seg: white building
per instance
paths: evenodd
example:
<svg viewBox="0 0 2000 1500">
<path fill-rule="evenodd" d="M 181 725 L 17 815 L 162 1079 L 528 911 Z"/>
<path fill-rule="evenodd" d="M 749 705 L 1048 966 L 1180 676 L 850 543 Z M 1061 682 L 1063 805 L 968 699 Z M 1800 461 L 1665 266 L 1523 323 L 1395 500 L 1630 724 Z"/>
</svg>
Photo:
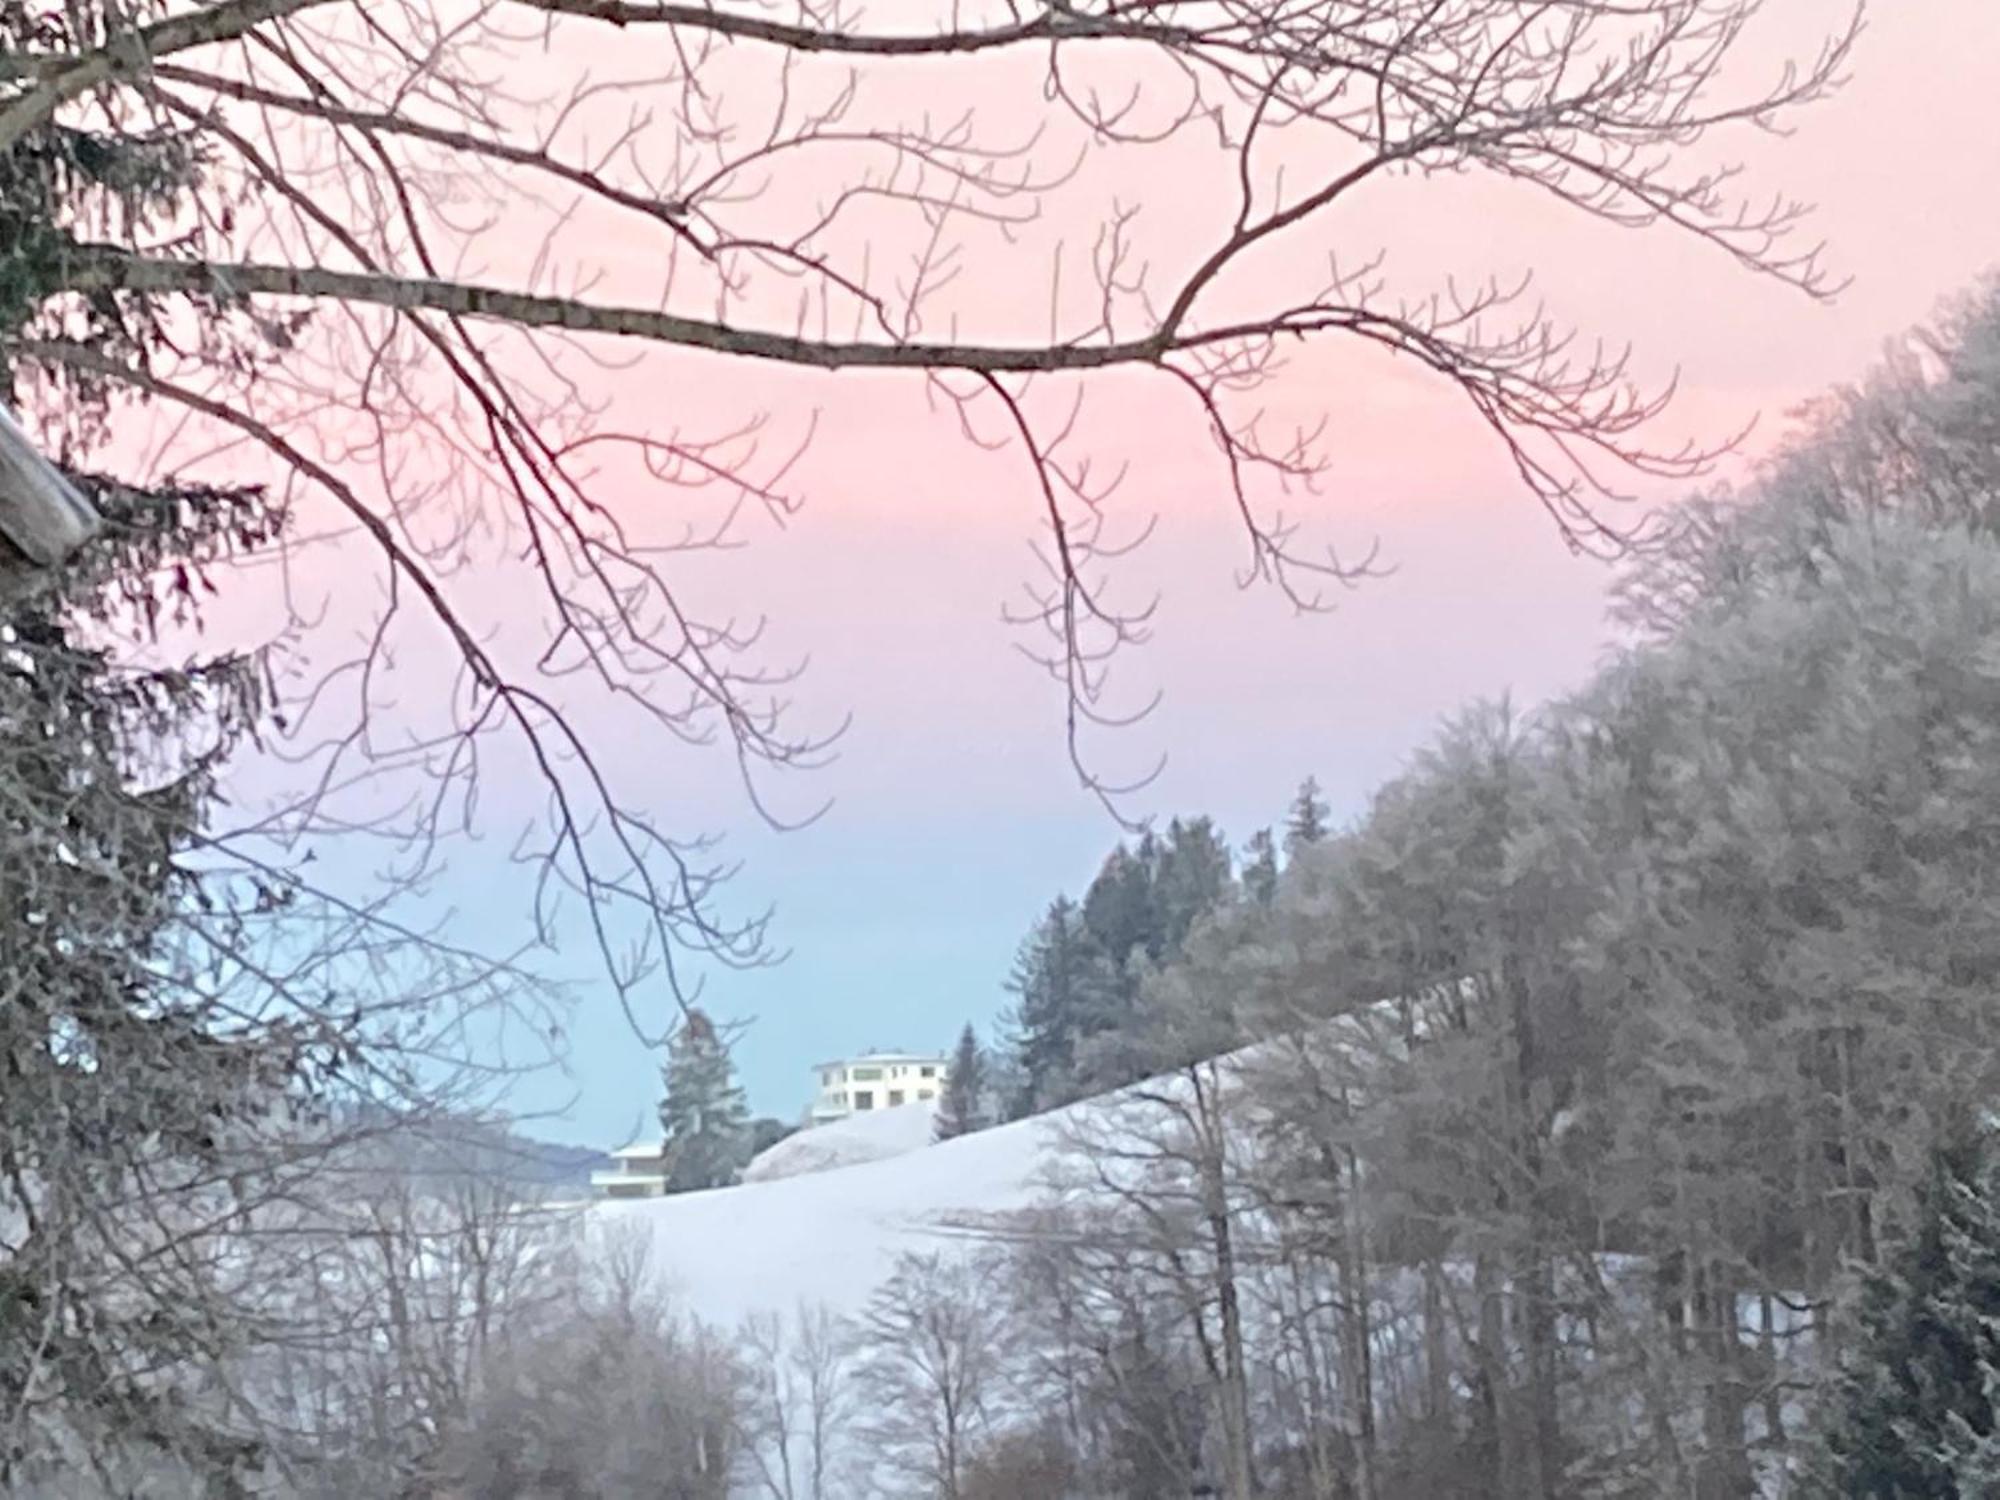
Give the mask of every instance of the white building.
<svg viewBox="0 0 2000 1500">
<path fill-rule="evenodd" d="M 651 1198 L 665 1196 L 667 1180 L 664 1140 L 637 1141 L 609 1153 L 616 1165 L 606 1170 L 594 1171 L 590 1177 L 594 1195 L 605 1198 Z"/>
<path fill-rule="evenodd" d="M 935 1099 L 942 1090 L 950 1059 L 943 1054 L 871 1051 L 852 1058 L 821 1063 L 814 1068 L 817 1093 L 808 1115 L 808 1124 L 818 1126 L 862 1112 Z"/>
</svg>

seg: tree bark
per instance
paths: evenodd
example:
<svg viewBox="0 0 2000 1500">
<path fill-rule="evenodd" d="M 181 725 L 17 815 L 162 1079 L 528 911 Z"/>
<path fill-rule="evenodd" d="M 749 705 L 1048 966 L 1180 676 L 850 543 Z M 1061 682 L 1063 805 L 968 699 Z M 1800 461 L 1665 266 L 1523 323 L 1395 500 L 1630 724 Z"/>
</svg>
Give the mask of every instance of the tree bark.
<svg viewBox="0 0 2000 1500">
<path fill-rule="evenodd" d="M 1225 1488 L 1230 1500 L 1251 1500 L 1254 1487 L 1245 1351 L 1233 1232 L 1230 1220 L 1223 1155 L 1226 1148 L 1223 1116 L 1211 1081 L 1203 1081 L 1199 1068 L 1190 1070 L 1203 1135 L 1201 1168 L 1205 1211 L 1214 1258 L 1222 1349 L 1222 1398 L 1225 1447 Z"/>
<path fill-rule="evenodd" d="M 1699 1342 L 1708 1357 L 1703 1400 L 1703 1454 L 1696 1485 L 1696 1500 L 1752 1500 L 1756 1491 L 1745 1439 L 1746 1396 L 1733 1281 L 1723 1268 L 1710 1263 L 1697 1274 L 1694 1293 Z"/>
<path fill-rule="evenodd" d="M 1376 1500 L 1374 1381 L 1372 1354 L 1372 1321 L 1369 1308 L 1367 1247 L 1360 1219 L 1359 1198 L 1359 1161 L 1350 1147 L 1341 1192 L 1341 1271 L 1348 1364 L 1349 1407 L 1353 1414 L 1356 1500 Z M 1347 1102 L 1343 1094 L 1342 1109 L 1346 1112 Z"/>
</svg>

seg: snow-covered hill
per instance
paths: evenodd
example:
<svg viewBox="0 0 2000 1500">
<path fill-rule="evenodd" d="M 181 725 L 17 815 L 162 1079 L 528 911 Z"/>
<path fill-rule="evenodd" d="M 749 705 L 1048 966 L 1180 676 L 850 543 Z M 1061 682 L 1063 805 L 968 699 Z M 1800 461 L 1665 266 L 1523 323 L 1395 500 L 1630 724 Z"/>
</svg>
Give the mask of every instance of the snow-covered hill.
<svg viewBox="0 0 2000 1500">
<path fill-rule="evenodd" d="M 746 1183 L 771 1181 L 891 1158 L 931 1145 L 935 1126 L 935 1102 L 923 1101 L 881 1110 L 859 1113 L 832 1123 L 792 1134 L 753 1159 L 742 1175 Z"/>
<path fill-rule="evenodd" d="M 902 1252 L 934 1248 L 949 1238 L 951 1218 L 1023 1208 L 1034 1200 L 1044 1155 L 1061 1114 L 1031 1118 L 944 1143 L 906 1147 L 895 1155 L 829 1168 L 800 1167 L 791 1175 L 771 1176 L 768 1159 L 789 1141 L 765 1155 L 765 1178 L 734 1187 L 651 1200 L 602 1203 L 592 1215 L 607 1230 L 630 1225 L 649 1238 L 653 1263 L 677 1298 L 712 1324 L 727 1327 L 754 1313 L 790 1314 L 796 1307 L 822 1305 L 839 1314 L 858 1313 Z M 860 1137 L 885 1148 L 898 1139 L 907 1140 L 919 1109 L 928 1135 L 927 1107 L 909 1106 L 882 1113 Z M 814 1136 L 843 1127 L 831 1126 L 793 1138 L 808 1148 Z"/>
<path fill-rule="evenodd" d="M 1128 1106 L 1134 1091 L 1122 1090 L 944 1143 L 930 1144 L 933 1104 L 919 1102 L 798 1133 L 756 1158 L 740 1186 L 658 1199 L 600 1203 L 591 1210 L 597 1225 L 634 1225 L 650 1238 L 653 1263 L 682 1302 L 712 1324 L 729 1327 L 746 1315 L 822 1305 L 839 1314 L 858 1313 L 904 1251 L 934 1249 L 961 1236 L 952 1223 L 1027 1208 L 1042 1196 L 1049 1160 L 1068 1133 L 1100 1131 Z M 1402 1002 L 1386 1001 L 1327 1020 L 1315 1031 L 1318 1046 L 1375 1057 L 1394 1050 L 1427 1029 L 1438 998 L 1412 1011 Z M 1259 1042 L 1219 1060 L 1232 1073 L 1275 1044 Z M 1154 1094 L 1179 1085 L 1161 1078 L 1139 1088 Z"/>
</svg>

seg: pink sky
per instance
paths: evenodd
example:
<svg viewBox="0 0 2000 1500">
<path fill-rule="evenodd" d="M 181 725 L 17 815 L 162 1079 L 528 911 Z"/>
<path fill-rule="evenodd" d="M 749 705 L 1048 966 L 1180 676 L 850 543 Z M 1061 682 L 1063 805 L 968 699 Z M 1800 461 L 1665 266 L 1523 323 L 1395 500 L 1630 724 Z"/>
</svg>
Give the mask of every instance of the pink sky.
<svg viewBox="0 0 2000 1500">
<path fill-rule="evenodd" d="M 807 1064 L 868 1043 L 945 1046 L 960 1022 L 993 1014 L 1013 941 L 1056 889 L 1078 890 L 1115 832 L 1066 772 L 1055 692 L 1013 653 L 997 607 L 1026 569 L 1033 500 L 989 455 L 968 454 L 945 432 L 910 433 L 920 408 L 905 383 L 868 379 L 858 397 L 815 383 L 813 399 L 828 412 L 812 501 L 788 529 L 725 564 L 729 579 L 773 602 L 775 645 L 812 651 L 806 708 L 856 717 L 839 762 L 801 787 L 794 807 L 822 794 L 838 799 L 829 818 L 802 834 L 734 838 L 750 859 L 742 890 L 776 897 L 788 965 L 717 988 L 718 1008 L 760 1018 L 740 1050 L 758 1107 L 785 1113 L 805 1098 Z M 1162 592 L 1155 641 L 1123 668 L 1135 696 L 1160 688 L 1162 709 L 1105 749 L 1112 766 L 1169 762 L 1137 811 L 1213 811 L 1236 838 L 1275 817 L 1297 779 L 1313 771 L 1350 813 L 1455 704 L 1509 689 L 1531 702 L 1581 680 L 1604 647 L 1602 565 L 1569 556 L 1477 424 L 1431 382 L 1331 360 L 1285 387 L 1285 402 L 1334 412 L 1333 470 L 1310 521 L 1346 550 L 1379 535 L 1397 574 L 1356 591 L 1333 616 L 1298 618 L 1273 594 L 1232 588 L 1241 540 L 1200 449 L 1176 442 L 1134 478 L 1132 506 L 1161 512 L 1160 532 L 1128 570 L 1131 593 Z M 1679 363 L 1686 392 L 1674 421 L 1712 437 L 1761 412 L 1758 445 L 1777 437 L 1796 402 L 1866 369 L 1886 337 L 1928 316 L 1938 300 L 2000 261 L 2000 8 L 1977 0 L 1875 5 L 1846 91 L 1802 117 L 1792 138 L 1752 141 L 1755 181 L 1808 199 L 1847 289 L 1829 305 L 1748 277 L 1707 248 L 1665 233 L 1616 233 L 1548 213 L 1489 183 L 1360 204 L 1357 251 L 1386 245 L 1409 266 L 1538 267 L 1540 287 L 1583 327 L 1633 339 L 1655 370 Z M 608 1034 L 600 1051 L 582 1038 L 593 1072 L 591 1120 L 629 1118 L 653 1097 L 649 1063 L 619 1055 Z M 1143 457 L 1161 451 L 1158 424 L 1176 403 L 1134 401 L 1111 417 L 1102 443 Z M 1771 38 L 1817 35 L 1839 6 L 1795 0 L 1770 8 Z"/>
<path fill-rule="evenodd" d="M 651 354 L 602 386 L 625 425 L 688 425 L 769 411 L 780 445 L 818 412 L 818 436 L 796 477 L 809 502 L 786 526 L 752 524 L 746 550 L 677 563 L 676 578 L 695 600 L 771 618 L 770 654 L 813 660 L 796 697 L 806 722 L 854 721 L 834 766 L 775 787 L 781 813 L 835 801 L 824 821 L 788 836 L 762 829 L 718 758 L 680 751 L 601 719 L 601 751 L 627 793 L 675 828 L 722 831 L 747 864 L 735 892 L 746 906 L 776 902 L 785 966 L 717 981 L 710 1002 L 723 1016 L 756 1017 L 738 1052 L 757 1107 L 789 1116 L 805 1100 L 810 1063 L 871 1044 L 945 1047 L 963 1022 L 993 1016 L 1014 942 L 1054 893 L 1081 888 L 1116 831 L 1064 762 L 1059 694 L 1019 653 L 999 609 L 1029 576 L 1039 501 L 1019 456 L 970 448 L 910 376 L 728 368 L 708 356 Z M 1345 816 L 1468 697 L 1509 691 L 1531 704 L 1580 681 L 1604 650 L 1603 565 L 1570 556 L 1485 431 L 1448 389 L 1385 360 L 1331 347 L 1305 355 L 1269 394 L 1283 415 L 1331 421 L 1324 493 L 1287 504 L 1313 534 L 1351 554 L 1378 538 L 1395 575 L 1362 585 L 1331 616 L 1297 617 L 1277 594 L 1232 586 L 1245 546 L 1195 411 L 1157 377 L 1127 375 L 1096 382 L 1086 412 L 1092 449 L 1133 467 L 1116 503 L 1134 524 L 1157 514 L 1159 533 L 1119 573 L 1124 598 L 1161 597 L 1153 642 L 1120 667 L 1129 703 L 1164 694 L 1157 714 L 1097 746 L 1107 771 L 1168 763 L 1132 813 L 1211 812 L 1236 839 L 1276 817 L 1300 777 L 1315 772 Z M 1716 439 L 1761 413 L 1754 450 L 1776 438 L 1796 401 L 1862 372 L 1882 343 L 2000 260 L 2000 6 L 1989 0 L 1876 0 L 1845 92 L 1799 116 L 1790 138 L 1732 136 L 1721 148 L 1747 165 L 1751 197 L 1781 191 L 1819 205 L 1811 226 L 1850 287 L 1818 304 L 1681 235 L 1609 229 L 1494 180 L 1380 181 L 1314 225 L 1309 250 L 1357 262 L 1381 250 L 1400 285 L 1531 269 L 1556 315 L 1617 344 L 1630 338 L 1651 375 L 1681 369 L 1684 396 L 1664 431 Z M 608 1144 L 653 1107 L 657 1070 L 609 1003 L 584 1006 L 575 1031 L 577 1108 L 560 1133 Z M 1166 262 L 1214 235 L 1216 163 L 1155 163 L 1142 181 L 1094 165 L 1073 184 L 1070 211 L 1088 214 L 1117 197 L 1146 204 L 1148 246 Z M 973 264 L 949 303 L 994 338 L 1017 337 L 1024 307 L 1039 317 L 1058 220 Z M 576 271 L 603 273 L 601 300 L 645 295 L 660 247 L 626 230 L 586 226 L 569 241 Z M 1771 0 L 1742 66 L 1746 82 L 1842 21 L 1837 0 Z M 962 103 L 969 74 L 924 64 L 910 87 Z M 638 28 L 603 48 L 605 64 L 645 73 Z M 979 73 L 1001 119 L 1024 80 Z M 453 877 L 469 905 L 499 876 L 467 867 Z M 649 525 L 657 498 L 634 492 L 629 517 Z M 508 788 L 485 799 L 504 818 Z"/>
</svg>

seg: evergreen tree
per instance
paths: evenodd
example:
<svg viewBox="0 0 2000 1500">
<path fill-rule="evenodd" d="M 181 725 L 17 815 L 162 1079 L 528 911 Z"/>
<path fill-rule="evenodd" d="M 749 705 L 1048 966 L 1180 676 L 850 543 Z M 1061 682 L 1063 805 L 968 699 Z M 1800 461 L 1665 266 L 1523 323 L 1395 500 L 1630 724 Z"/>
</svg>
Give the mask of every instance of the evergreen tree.
<svg viewBox="0 0 2000 1500">
<path fill-rule="evenodd" d="M 1122 968 L 1136 949 L 1158 958 L 1160 949 L 1160 932 L 1154 886 L 1162 851 L 1151 833 L 1145 835 L 1136 851 L 1121 843 L 1107 858 L 1085 894 L 1080 913 L 1089 936 L 1112 963 Z"/>
<path fill-rule="evenodd" d="M 1162 900 L 1162 876 L 1171 861 L 1166 847 L 1149 831 L 1134 849 L 1121 844 L 1109 855 L 1086 893 L 1082 907 L 1084 925 L 1100 961 L 1091 972 L 1096 981 L 1080 989 L 1077 1028 L 1078 1039 L 1129 1031 L 1138 1025 L 1142 975 L 1168 952 L 1168 923 Z M 1070 1096 L 1126 1080 L 1076 1074 Z"/>
<path fill-rule="evenodd" d="M 189 649 L 146 655 L 161 629 L 197 625 L 218 562 L 270 548 L 287 518 L 258 491 L 166 482 L 141 490 L 70 473 L 106 523 L 94 543 L 0 613 L 0 1159 L 8 1164 L 0 1190 L 0 1404 L 11 1413 L 0 1451 L 0 1491 L 32 1490 L 45 1465 L 77 1479 L 86 1452 L 101 1477 L 136 1465 L 228 1493 L 257 1462 L 257 1444 L 181 1384 L 189 1368 L 242 1348 L 272 1321 L 242 1307 L 242 1269 L 213 1254 L 194 1226 L 220 1224 L 272 1189 L 275 1121 L 310 1118 L 324 1093 L 328 1053 L 352 1055 L 357 1027 L 328 1021 L 314 1046 L 257 1004 L 285 979 L 231 995 L 225 984 L 258 961 L 263 936 L 296 902 L 288 874 L 272 869 L 246 878 L 205 841 L 228 757 L 269 719 L 262 661 Z M 65 341 L 108 366 L 149 368 L 184 332 L 143 292 L 62 297 L 59 287 L 80 241 L 180 233 L 204 165 L 188 138 L 157 119 L 144 131 L 110 128 L 96 109 L 76 116 L 100 124 L 38 123 L 0 154 L 0 397 L 12 404 L 36 340 Z M 0 55 L 57 57 L 98 44 L 93 7 L 0 5 Z M 52 382 L 64 440 L 102 437 L 113 419 L 115 383 L 79 368 Z M 244 325 L 231 310 L 209 307 L 201 331 L 226 348 Z M 294 952 L 289 978 L 312 973 L 310 955 Z"/>
<path fill-rule="evenodd" d="M 961 1032 L 939 1101 L 935 1125 L 935 1138 L 941 1141 L 976 1132 L 987 1124 L 985 1061 L 972 1026 L 968 1023 Z"/>
<path fill-rule="evenodd" d="M 265 714 L 255 662 L 227 658 L 148 670 L 102 649 L 117 626 L 186 608 L 202 589 L 202 560 L 226 553 L 236 525 L 246 546 L 280 521 L 252 496 L 188 490 L 150 495 L 98 494 L 110 531 L 35 597 L 0 615 L 0 1060 L 0 1155 L 10 1164 L 0 1189 L 0 1406 L 39 1410 L 0 1447 L 0 1492 L 31 1491 L 40 1465 L 62 1471 L 87 1450 L 115 1473 L 122 1455 L 225 1487 L 257 1462 L 255 1443 L 177 1388 L 182 1372 L 252 1340 L 259 1326 L 236 1277 L 200 1242 L 193 1225 L 222 1221 L 271 1186 L 283 1117 L 309 1118 L 322 1096 L 324 1053 L 304 1046 L 284 1023 L 255 1020 L 197 982 L 256 945 L 293 902 L 285 874 L 237 880 L 202 848 L 221 766 Z M 353 1045 L 353 1028 L 328 1027 L 329 1050 Z"/>
<path fill-rule="evenodd" d="M 1837 1384 L 1822 1456 L 1809 1478 L 1807 1493 L 1845 1500 L 1971 1500 L 2000 1494 L 2000 1203 L 1990 1137 L 1985 1131 L 1966 1131 L 1936 1153 L 1913 1238 L 1888 1265 L 1869 1274 L 1858 1310 L 1858 1329 Z"/>
<path fill-rule="evenodd" d="M 1094 1017 L 1108 1009 L 1107 995 L 1115 983 L 1115 972 L 1086 925 L 1078 905 L 1059 896 L 1023 944 L 1007 986 L 1015 997 L 1014 1022 L 1019 1086 L 1009 1104 L 1010 1117 L 1018 1118 L 1073 1097 L 1076 1046 Z"/>
<path fill-rule="evenodd" d="M 1115 1062 L 1141 1055 L 1128 1044 L 1148 1028 L 1144 1012 L 1145 976 L 1176 960 L 1199 919 L 1234 898 L 1235 882 L 1228 844 L 1207 816 L 1172 820 L 1164 840 L 1148 833 L 1134 847 L 1121 843 L 1106 858 L 1080 906 L 1065 899 L 1056 902 L 1021 951 L 1008 987 L 1017 996 L 1015 1069 L 1021 1080 L 1009 1101 L 1012 1118 L 1130 1082 L 1139 1076 Z"/>
<path fill-rule="evenodd" d="M 1179 954 L 1191 929 L 1201 916 L 1227 902 L 1233 891 L 1232 861 L 1228 845 L 1209 817 L 1200 816 L 1185 820 L 1173 819 L 1159 854 L 1153 882 L 1154 934 L 1156 945 L 1150 955 L 1157 960 L 1170 960 Z"/>
<path fill-rule="evenodd" d="M 665 1071 L 665 1095 L 659 1112 L 664 1139 L 668 1192 L 686 1192 L 732 1184 L 749 1157 L 750 1131 L 748 1108 L 727 1050 L 705 1012 L 691 1009 L 685 1024 L 671 1045 Z"/>
<path fill-rule="evenodd" d="M 1289 857 L 1296 857 L 1300 850 L 1323 841 L 1328 833 L 1328 807 L 1322 798 L 1316 778 L 1309 775 L 1297 791 L 1288 816 L 1284 846 Z"/>
<path fill-rule="evenodd" d="M 752 1158 L 756 1157 L 797 1132 L 800 1125 L 774 1117 L 764 1116 L 750 1122 L 748 1155 Z"/>
<path fill-rule="evenodd" d="M 1241 882 L 1245 895 L 1258 907 L 1269 907 L 1274 900 L 1279 876 L 1276 843 L 1270 830 L 1266 828 L 1252 833 L 1247 846 L 1248 857 L 1241 875 Z"/>
</svg>

